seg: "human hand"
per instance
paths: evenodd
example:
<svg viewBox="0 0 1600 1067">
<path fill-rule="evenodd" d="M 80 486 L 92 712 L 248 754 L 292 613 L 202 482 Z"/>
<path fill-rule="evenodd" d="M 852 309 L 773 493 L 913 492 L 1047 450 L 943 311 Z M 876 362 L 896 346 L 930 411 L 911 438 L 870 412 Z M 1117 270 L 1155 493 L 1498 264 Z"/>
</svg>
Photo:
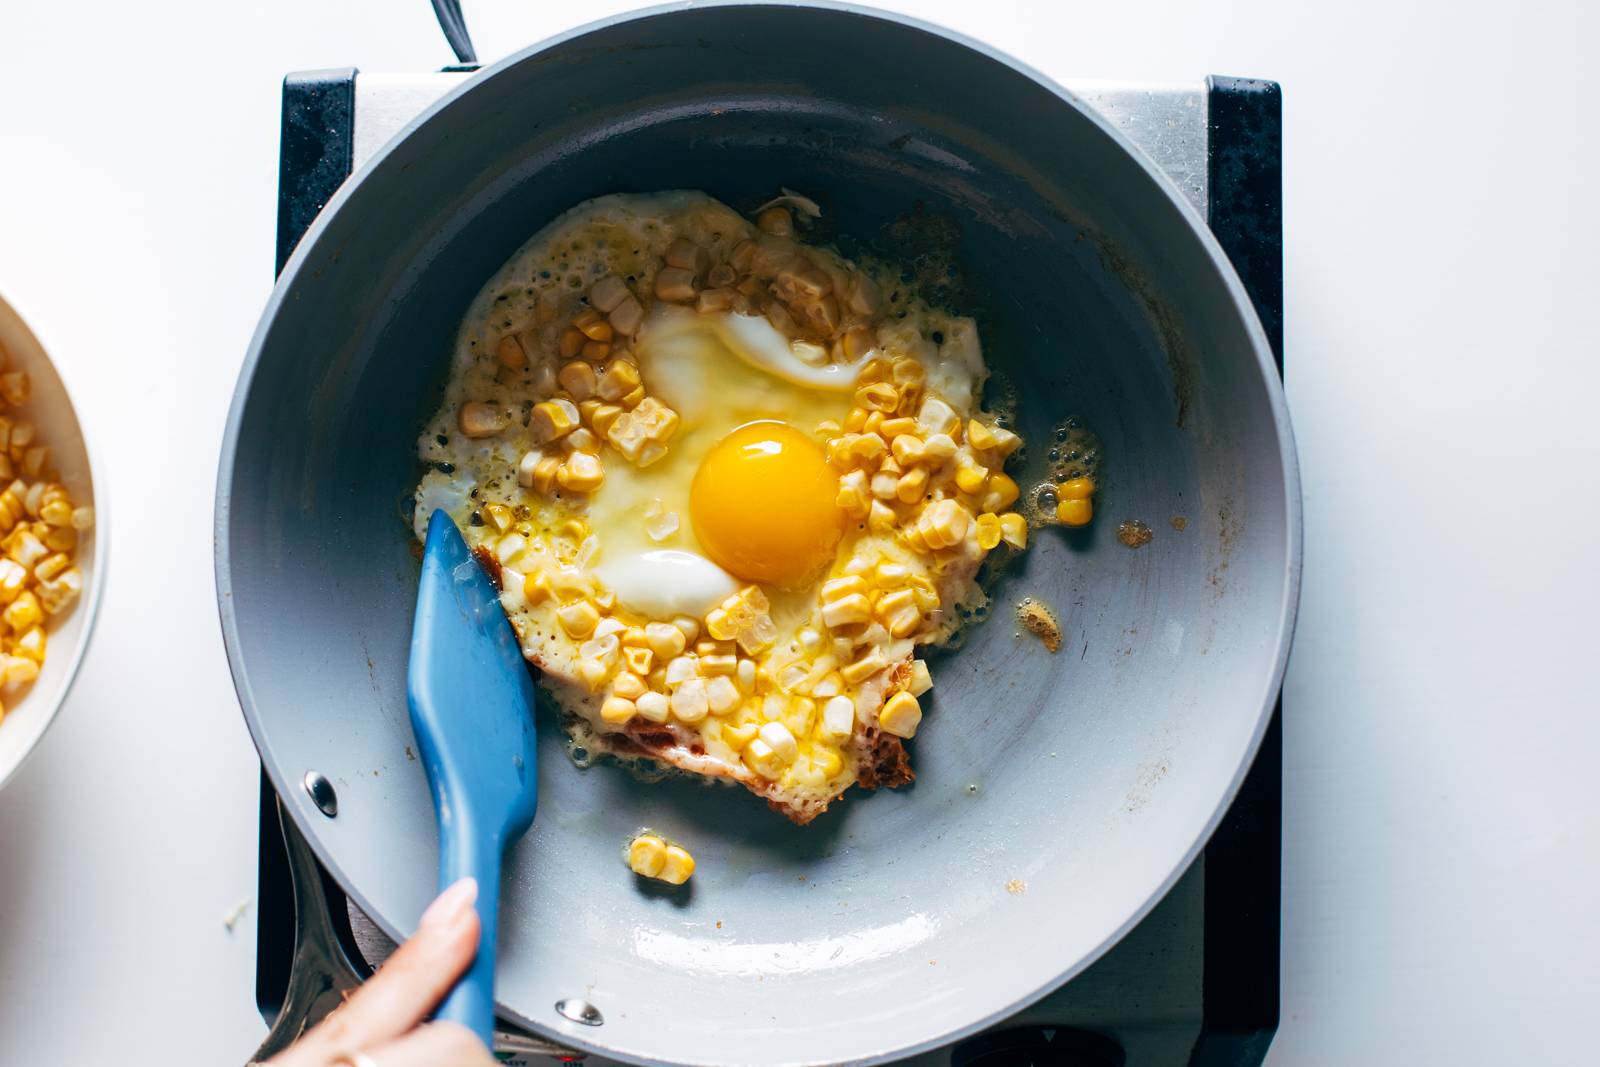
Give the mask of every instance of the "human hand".
<svg viewBox="0 0 1600 1067">
<path fill-rule="evenodd" d="M 442 893 L 423 914 L 417 930 L 348 1001 L 271 1061 L 265 1067 L 494 1067 L 495 1061 L 474 1033 L 454 1022 L 422 1022 L 473 961 L 480 934 L 480 922 L 474 907 L 478 886 L 472 878 L 463 878 Z"/>
</svg>

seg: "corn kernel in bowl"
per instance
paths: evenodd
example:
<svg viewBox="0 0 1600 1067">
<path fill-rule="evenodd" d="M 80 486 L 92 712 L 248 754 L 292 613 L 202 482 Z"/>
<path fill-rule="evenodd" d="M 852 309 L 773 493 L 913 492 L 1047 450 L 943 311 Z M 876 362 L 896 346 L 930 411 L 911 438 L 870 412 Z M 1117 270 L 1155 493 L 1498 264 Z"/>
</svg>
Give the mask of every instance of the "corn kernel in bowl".
<svg viewBox="0 0 1600 1067">
<path fill-rule="evenodd" d="M 90 457 L 70 397 L 39 341 L 5 301 L 0 299 L 0 785 L 17 768 L 52 719 L 74 677 L 91 630 L 104 547 L 97 536 Z"/>
</svg>

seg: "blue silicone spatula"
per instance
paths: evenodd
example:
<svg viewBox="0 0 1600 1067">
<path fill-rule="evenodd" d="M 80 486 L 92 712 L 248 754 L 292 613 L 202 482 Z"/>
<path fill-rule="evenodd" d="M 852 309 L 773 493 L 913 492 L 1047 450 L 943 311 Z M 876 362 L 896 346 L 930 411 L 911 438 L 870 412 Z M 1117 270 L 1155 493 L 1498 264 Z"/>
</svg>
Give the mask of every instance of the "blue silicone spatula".
<svg viewBox="0 0 1600 1067">
<path fill-rule="evenodd" d="M 435 1017 L 467 1025 L 492 1049 L 498 893 L 503 852 L 529 828 L 536 811 L 536 740 L 532 678 L 494 586 L 472 555 L 453 520 L 441 509 L 431 515 L 422 564 L 408 674 L 408 699 L 412 724 L 435 804 L 440 845 L 439 885 L 442 889 L 469 875 L 477 880 L 481 938 L 474 963 L 443 1002 Z"/>
</svg>

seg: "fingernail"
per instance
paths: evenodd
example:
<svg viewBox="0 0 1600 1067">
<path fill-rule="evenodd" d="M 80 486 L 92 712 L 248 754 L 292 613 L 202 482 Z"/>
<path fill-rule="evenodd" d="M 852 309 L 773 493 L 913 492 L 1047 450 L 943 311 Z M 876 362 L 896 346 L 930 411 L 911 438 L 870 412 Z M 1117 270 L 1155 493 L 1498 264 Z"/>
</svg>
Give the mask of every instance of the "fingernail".
<svg viewBox="0 0 1600 1067">
<path fill-rule="evenodd" d="M 419 928 L 443 929 L 451 925 L 471 908 L 477 897 L 478 887 L 474 877 L 464 877 L 450 886 L 433 901 L 421 916 Z"/>
</svg>

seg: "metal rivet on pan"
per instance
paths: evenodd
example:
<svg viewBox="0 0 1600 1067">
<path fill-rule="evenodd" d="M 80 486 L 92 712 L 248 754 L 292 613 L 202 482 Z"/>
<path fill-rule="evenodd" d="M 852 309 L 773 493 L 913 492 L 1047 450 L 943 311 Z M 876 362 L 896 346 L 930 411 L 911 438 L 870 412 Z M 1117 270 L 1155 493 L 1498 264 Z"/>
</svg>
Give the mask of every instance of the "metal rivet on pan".
<svg viewBox="0 0 1600 1067">
<path fill-rule="evenodd" d="M 322 813 L 330 818 L 337 815 L 338 803 L 334 788 L 327 778 L 318 771 L 307 771 L 302 781 L 303 787 Z"/>
<path fill-rule="evenodd" d="M 568 998 L 559 1001 L 554 1005 L 557 1012 L 571 1021 L 589 1026 L 599 1026 L 603 1024 L 603 1017 L 599 1009 L 585 999 L 579 998 Z"/>
</svg>

